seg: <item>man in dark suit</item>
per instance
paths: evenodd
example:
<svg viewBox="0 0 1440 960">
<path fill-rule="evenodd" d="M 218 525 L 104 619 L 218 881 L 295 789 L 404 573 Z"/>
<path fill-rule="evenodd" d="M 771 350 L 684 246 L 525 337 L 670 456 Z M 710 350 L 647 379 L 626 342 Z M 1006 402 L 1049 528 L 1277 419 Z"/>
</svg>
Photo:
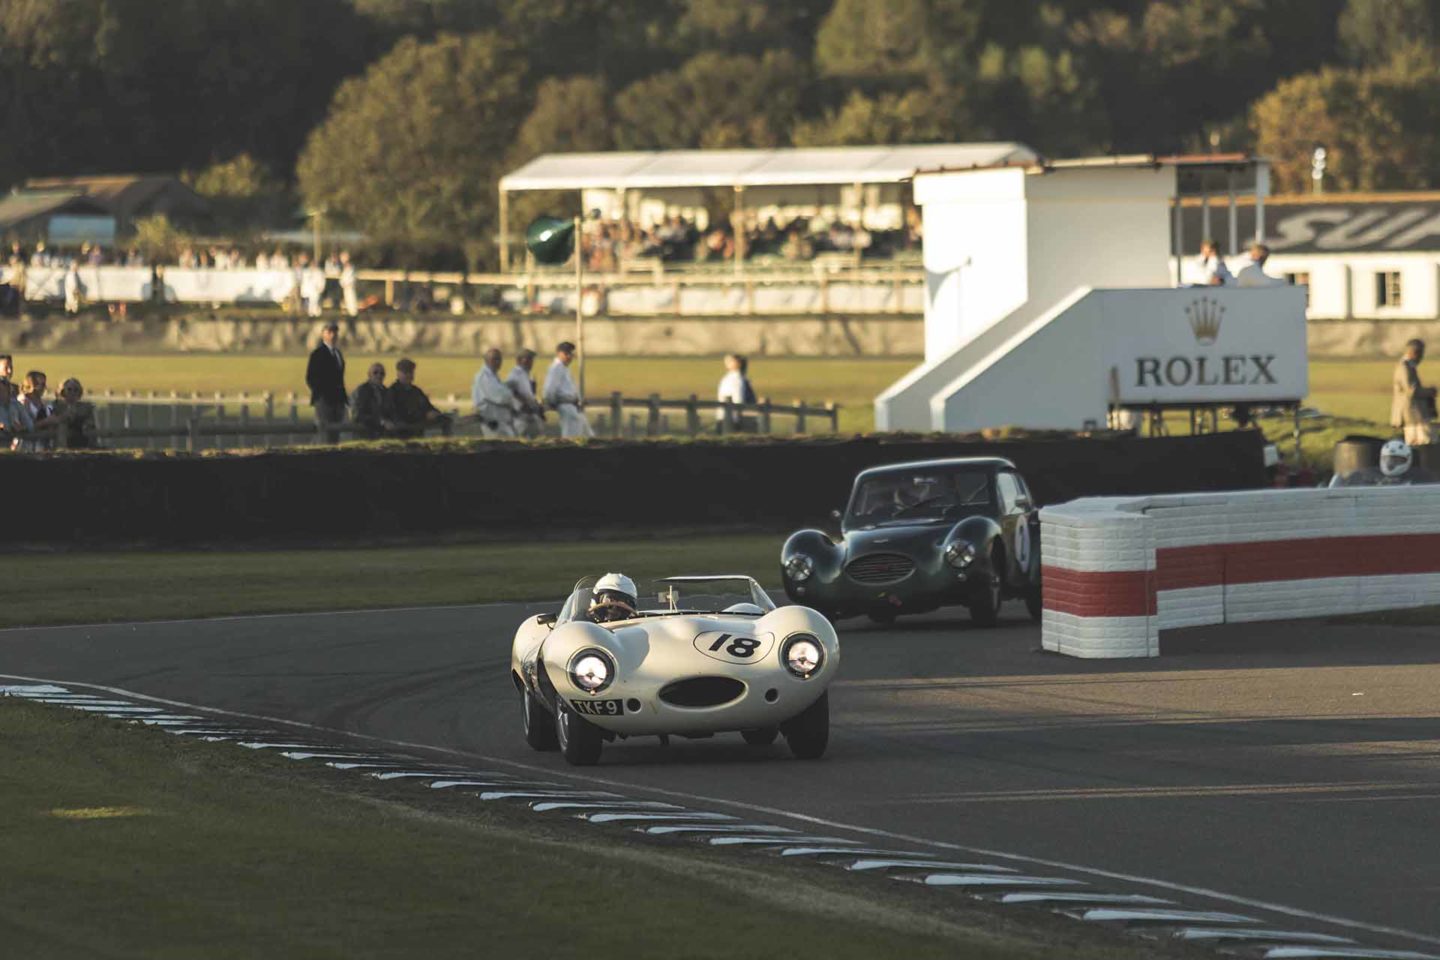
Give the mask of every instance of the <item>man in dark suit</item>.
<svg viewBox="0 0 1440 960">
<path fill-rule="evenodd" d="M 309 356 L 305 382 L 311 391 L 311 401 L 319 428 L 328 443 L 338 443 L 340 439 L 339 425 L 345 420 L 348 397 L 344 382 L 345 360 L 338 346 L 338 323 L 331 321 L 322 329 L 322 341 Z"/>
</svg>

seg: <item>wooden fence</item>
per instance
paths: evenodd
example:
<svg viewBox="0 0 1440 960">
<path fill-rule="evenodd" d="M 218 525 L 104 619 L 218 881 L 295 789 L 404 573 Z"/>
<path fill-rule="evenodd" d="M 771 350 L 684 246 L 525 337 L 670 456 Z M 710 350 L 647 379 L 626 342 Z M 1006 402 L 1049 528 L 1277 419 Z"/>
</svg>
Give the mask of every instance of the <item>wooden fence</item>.
<svg viewBox="0 0 1440 960">
<path fill-rule="evenodd" d="M 106 391 L 88 397 L 96 406 L 97 433 L 102 446 L 112 448 L 165 449 L 227 449 L 302 445 L 320 442 L 321 436 L 308 404 L 293 392 L 278 397 L 274 393 L 246 394 L 117 393 Z M 689 398 L 667 399 L 655 394 L 640 399 L 613 392 L 607 399 L 591 400 L 586 409 L 597 436 L 619 438 L 738 433 L 762 434 L 839 432 L 839 407 L 836 403 L 814 404 L 797 400 L 791 404 L 778 404 L 765 397 L 753 405 Z M 451 394 L 433 398 L 436 406 L 452 415 L 452 435 L 475 436 L 482 432 L 477 418 L 460 413 L 469 400 Z M 546 419 L 546 434 L 559 435 L 555 416 Z M 358 428 L 348 423 L 339 426 L 344 435 L 354 434 Z"/>
</svg>

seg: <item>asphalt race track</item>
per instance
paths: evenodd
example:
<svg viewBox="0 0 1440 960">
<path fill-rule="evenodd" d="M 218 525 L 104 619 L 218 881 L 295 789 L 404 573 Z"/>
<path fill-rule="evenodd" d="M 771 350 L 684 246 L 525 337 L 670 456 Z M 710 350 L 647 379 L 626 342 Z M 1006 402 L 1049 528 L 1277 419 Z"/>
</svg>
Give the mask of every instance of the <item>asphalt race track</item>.
<svg viewBox="0 0 1440 960">
<path fill-rule="evenodd" d="M 575 776 L 625 785 L 627 793 L 698 797 L 813 830 L 818 817 L 826 832 L 860 829 L 876 842 L 963 845 L 1109 872 L 1115 882 L 1165 881 L 1192 903 L 1266 916 L 1266 920 L 1431 953 L 1440 947 L 1440 634 L 1433 628 L 1290 623 L 1189 631 L 1179 638 L 1193 651 L 1144 662 L 1085 662 L 1039 653 L 1039 631 L 1013 602 L 996 630 L 975 630 L 959 615 L 921 618 L 888 629 L 850 621 L 841 625 L 843 671 L 832 691 L 832 749 L 822 762 L 795 762 L 784 747 L 749 748 L 735 735 L 662 747 L 654 739 L 607 746 L 599 768 L 576 772 L 554 754 L 534 754 L 520 738 L 517 699 L 507 676 L 510 638 L 522 616 L 554 605 L 504 605 L 0 631 L 0 673 L 108 686 L 178 701 L 297 721 L 540 768 L 550 776 Z"/>
</svg>

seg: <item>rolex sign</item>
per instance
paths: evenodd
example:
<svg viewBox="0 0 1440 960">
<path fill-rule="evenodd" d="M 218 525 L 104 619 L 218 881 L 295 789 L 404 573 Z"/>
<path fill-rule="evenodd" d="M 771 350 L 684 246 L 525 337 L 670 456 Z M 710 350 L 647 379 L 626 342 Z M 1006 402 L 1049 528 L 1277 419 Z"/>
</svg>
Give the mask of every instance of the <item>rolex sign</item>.
<svg viewBox="0 0 1440 960">
<path fill-rule="evenodd" d="M 1129 405 L 1286 401 L 1302 400 L 1308 392 L 1304 287 L 1279 285 L 1265 288 L 1206 287 L 1155 290 L 1102 291 L 1102 307 L 1106 361 L 1110 374 L 1111 402 Z"/>
</svg>

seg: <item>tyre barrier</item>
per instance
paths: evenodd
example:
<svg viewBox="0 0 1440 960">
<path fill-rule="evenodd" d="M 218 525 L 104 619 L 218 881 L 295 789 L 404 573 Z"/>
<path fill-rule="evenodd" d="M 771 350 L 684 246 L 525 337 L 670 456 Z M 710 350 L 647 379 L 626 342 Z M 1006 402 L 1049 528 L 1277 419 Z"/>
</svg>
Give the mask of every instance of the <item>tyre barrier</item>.
<svg viewBox="0 0 1440 960">
<path fill-rule="evenodd" d="M 1125 498 L 1087 498 L 1045 508 L 1041 511 L 1043 585 L 1042 643 L 1045 650 L 1085 658 L 1158 657 L 1160 631 L 1183 627 L 1326 616 L 1440 604 L 1440 485 L 1403 487 L 1273 490 Z"/>
</svg>

